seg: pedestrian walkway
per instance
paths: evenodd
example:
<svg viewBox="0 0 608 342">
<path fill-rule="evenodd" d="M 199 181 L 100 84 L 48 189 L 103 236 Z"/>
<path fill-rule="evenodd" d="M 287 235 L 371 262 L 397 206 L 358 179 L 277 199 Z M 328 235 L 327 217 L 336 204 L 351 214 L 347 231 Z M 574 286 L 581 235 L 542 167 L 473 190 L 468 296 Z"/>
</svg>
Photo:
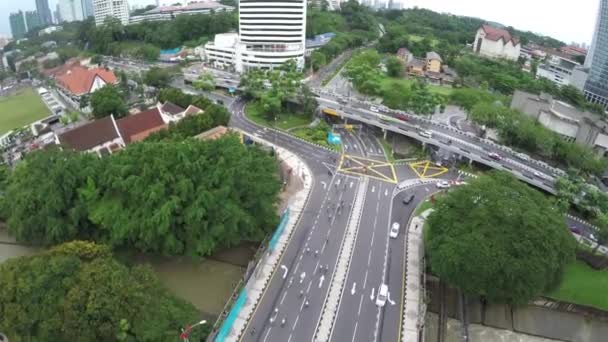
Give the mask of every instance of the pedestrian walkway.
<svg viewBox="0 0 608 342">
<path fill-rule="evenodd" d="M 425 310 L 423 282 L 424 264 L 424 251 L 423 228 L 426 217 L 430 214 L 431 210 L 427 210 L 419 216 L 414 217 L 411 222 L 406 237 L 407 240 L 406 245 L 407 247 L 405 265 L 406 280 L 404 288 L 405 294 L 405 302 L 403 307 L 401 341 L 404 342 L 418 341 L 424 324 L 424 314 Z"/>
<path fill-rule="evenodd" d="M 285 149 L 277 146 L 267 141 L 257 137 L 251 137 L 255 142 L 268 146 L 272 146 L 275 150 L 277 157 L 285 163 L 293 170 L 293 174 L 301 178 L 303 185 L 302 189 L 295 193 L 291 199 L 289 207 L 289 217 L 283 231 L 276 240 L 273 251 L 265 253 L 259 262 L 245 286 L 246 295 L 247 299 L 234 322 L 225 341 L 234 342 L 238 341 L 264 292 L 277 266 L 281 256 L 288 244 L 301 214 L 305 206 L 312 188 L 312 174 L 306 163 L 296 155 Z"/>
<path fill-rule="evenodd" d="M 343 291 L 353 250 L 355 245 L 359 224 L 363 210 L 362 210 L 369 181 L 368 178 L 363 178 L 357 191 L 353 208 L 345 234 L 342 243 L 335 271 L 331 279 L 330 286 L 323 308 L 320 319 L 314 339 L 315 342 L 326 342 L 330 339 L 335 318 L 339 306 L 339 302 Z"/>
</svg>

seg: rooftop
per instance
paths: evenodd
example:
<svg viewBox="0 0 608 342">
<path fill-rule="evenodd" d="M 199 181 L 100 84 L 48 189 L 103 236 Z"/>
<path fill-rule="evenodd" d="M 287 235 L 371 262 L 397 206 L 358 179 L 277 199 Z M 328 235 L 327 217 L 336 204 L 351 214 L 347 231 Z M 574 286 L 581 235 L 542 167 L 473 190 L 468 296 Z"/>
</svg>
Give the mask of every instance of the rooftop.
<svg viewBox="0 0 608 342">
<path fill-rule="evenodd" d="M 442 62 L 442 60 L 439 54 L 433 51 L 429 52 L 427 52 L 426 57 L 427 60 L 438 60 L 438 61 Z"/>
<path fill-rule="evenodd" d="M 186 110 L 179 106 L 168 101 L 162 105 L 161 110 L 166 113 L 173 115 L 179 114 L 184 112 Z"/>
<path fill-rule="evenodd" d="M 136 114 L 127 116 L 116 121 L 119 130 L 126 144 L 133 142 L 140 141 L 146 138 L 150 134 L 159 130 L 164 129 L 166 125 L 163 120 L 157 107 L 152 108 Z"/>
<path fill-rule="evenodd" d="M 113 72 L 107 69 L 99 68 L 88 69 L 79 65 L 73 65 L 62 74 L 56 77 L 58 83 L 73 94 L 78 95 L 87 94 L 92 87 L 94 80 L 98 77 L 108 84 L 116 84 L 118 81 Z"/>
<path fill-rule="evenodd" d="M 218 2 L 214 1 L 202 1 L 198 2 L 193 2 L 187 5 L 163 6 L 158 7 L 150 10 L 141 15 L 146 15 L 162 13 L 169 13 L 179 11 L 189 11 L 208 10 L 227 9 L 231 9 L 234 7 L 222 5 Z"/>
<path fill-rule="evenodd" d="M 519 39 L 511 35 L 507 30 L 503 29 L 496 28 L 489 25 L 482 25 L 480 29 L 483 29 L 486 34 L 486 38 L 490 40 L 497 41 L 501 39 L 506 43 L 512 41 L 514 45 L 519 44 Z"/>
<path fill-rule="evenodd" d="M 60 145 L 79 151 L 86 151 L 94 147 L 113 140 L 120 137 L 116 128 L 113 116 L 109 116 L 104 118 L 89 122 L 83 125 L 63 133 L 58 136 Z"/>
</svg>

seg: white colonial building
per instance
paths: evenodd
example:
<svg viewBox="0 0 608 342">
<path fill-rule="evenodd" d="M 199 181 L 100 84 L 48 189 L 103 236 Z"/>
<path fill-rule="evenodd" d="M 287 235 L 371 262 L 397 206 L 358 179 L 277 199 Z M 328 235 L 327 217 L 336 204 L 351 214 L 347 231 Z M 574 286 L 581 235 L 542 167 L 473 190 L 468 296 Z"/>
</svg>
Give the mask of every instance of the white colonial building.
<svg viewBox="0 0 608 342">
<path fill-rule="evenodd" d="M 520 55 L 521 44 L 518 38 L 512 36 L 507 30 L 495 28 L 488 25 L 482 25 L 478 30 L 476 34 L 473 49 L 479 55 L 492 58 L 502 58 L 512 60 L 517 60 Z"/>
<path fill-rule="evenodd" d="M 306 24 L 306 8 L 307 2 L 303 0 L 280 0 L 271 2 L 258 0 L 240 0 L 239 5 L 239 32 L 236 42 L 232 34 L 224 34 L 205 45 L 205 59 L 212 64 L 229 64 L 238 72 L 243 72 L 251 68 L 260 68 L 269 69 L 277 67 L 289 60 L 295 60 L 299 68 L 303 68 L 304 64 Z M 228 58 L 232 58 L 231 62 Z"/>
</svg>

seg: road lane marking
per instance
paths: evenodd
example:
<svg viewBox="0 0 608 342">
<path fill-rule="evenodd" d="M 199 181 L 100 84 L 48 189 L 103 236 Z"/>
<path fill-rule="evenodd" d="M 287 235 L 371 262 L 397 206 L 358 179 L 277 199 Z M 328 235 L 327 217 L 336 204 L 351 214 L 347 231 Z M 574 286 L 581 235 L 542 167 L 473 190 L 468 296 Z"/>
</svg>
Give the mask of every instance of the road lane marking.
<svg viewBox="0 0 608 342">
<path fill-rule="evenodd" d="M 308 287 L 307 288 L 306 292 L 308 295 L 311 286 L 312 284 L 312 279 L 309 283 Z"/>
<path fill-rule="evenodd" d="M 374 297 L 375 292 L 375 288 L 372 288 L 371 295 L 370 294 L 370 298 L 373 302 L 375 295 Z"/>
<path fill-rule="evenodd" d="M 358 320 L 355 324 L 353 335 L 353 337 L 351 341 L 352 342 L 356 341 L 355 340 L 357 330 L 358 324 Z"/>
<path fill-rule="evenodd" d="M 269 335 L 272 328 L 273 327 L 269 327 L 269 328 L 265 336 L 263 341 L 265 342 L 267 339 Z"/>
<path fill-rule="evenodd" d="M 368 271 L 367 269 L 365 275 L 364 280 L 363 289 L 365 289 L 367 280 L 368 272 Z"/>
<path fill-rule="evenodd" d="M 286 291 L 283 295 L 281 300 L 280 303 L 282 305 L 285 298 L 287 294 L 287 293 Z"/>
<path fill-rule="evenodd" d="M 313 273 L 316 273 L 317 270 L 320 262 L 320 260 L 318 260 Z"/>
<path fill-rule="evenodd" d="M 288 338 L 288 341 L 286 342 L 290 342 L 290 341 L 292 337 L 292 335 L 291 332 Z"/>
<path fill-rule="evenodd" d="M 358 316 L 360 316 L 360 314 L 362 306 L 363 298 L 363 294 L 361 294 L 360 299 L 360 301 L 358 309 Z"/>
<path fill-rule="evenodd" d="M 298 314 L 292 328 L 292 330 L 294 330 L 298 322 L 299 318 L 299 314 Z"/>
<path fill-rule="evenodd" d="M 353 284 L 351 290 L 351 295 L 354 295 L 356 292 L 356 282 L 353 282 Z"/>
<path fill-rule="evenodd" d="M 321 288 L 325 279 L 324 275 L 321 275 L 319 282 L 319 286 L 317 287 Z"/>
</svg>

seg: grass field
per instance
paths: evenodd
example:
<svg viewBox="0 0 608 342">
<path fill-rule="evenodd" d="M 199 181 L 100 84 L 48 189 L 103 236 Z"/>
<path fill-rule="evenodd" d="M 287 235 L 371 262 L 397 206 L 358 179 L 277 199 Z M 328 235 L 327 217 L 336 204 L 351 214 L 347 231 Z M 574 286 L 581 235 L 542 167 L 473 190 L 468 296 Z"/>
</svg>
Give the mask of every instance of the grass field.
<svg viewBox="0 0 608 342">
<path fill-rule="evenodd" d="M 566 267 L 564 277 L 558 289 L 547 295 L 548 297 L 572 303 L 580 304 L 595 307 L 599 309 L 608 310 L 608 297 L 605 290 L 608 289 L 608 271 L 596 271 L 581 261 L 576 261 Z"/>
<path fill-rule="evenodd" d="M 50 112 L 38 94 L 32 88 L 27 88 L 18 91 L 16 94 L 5 97 L 4 96 L 0 97 L 0 135 L 5 133 L 13 129 L 20 128 L 35 121 L 43 118 L 51 114 Z"/>
<path fill-rule="evenodd" d="M 281 114 L 277 115 L 277 122 L 268 120 L 261 112 L 255 103 L 251 103 L 246 105 L 245 112 L 247 117 L 251 120 L 258 124 L 265 126 L 272 127 L 280 129 L 285 130 L 295 127 L 302 126 L 306 125 L 310 123 L 310 118 L 306 116 L 302 115 L 287 113 L 289 114 Z"/>
<path fill-rule="evenodd" d="M 384 91 L 387 89 L 393 88 L 395 83 L 398 83 L 410 87 L 416 80 L 412 78 L 392 78 L 386 77 L 382 79 L 381 86 L 382 90 Z M 431 93 L 441 94 L 446 96 L 452 94 L 452 88 L 439 86 L 428 84 L 428 88 Z"/>
</svg>

